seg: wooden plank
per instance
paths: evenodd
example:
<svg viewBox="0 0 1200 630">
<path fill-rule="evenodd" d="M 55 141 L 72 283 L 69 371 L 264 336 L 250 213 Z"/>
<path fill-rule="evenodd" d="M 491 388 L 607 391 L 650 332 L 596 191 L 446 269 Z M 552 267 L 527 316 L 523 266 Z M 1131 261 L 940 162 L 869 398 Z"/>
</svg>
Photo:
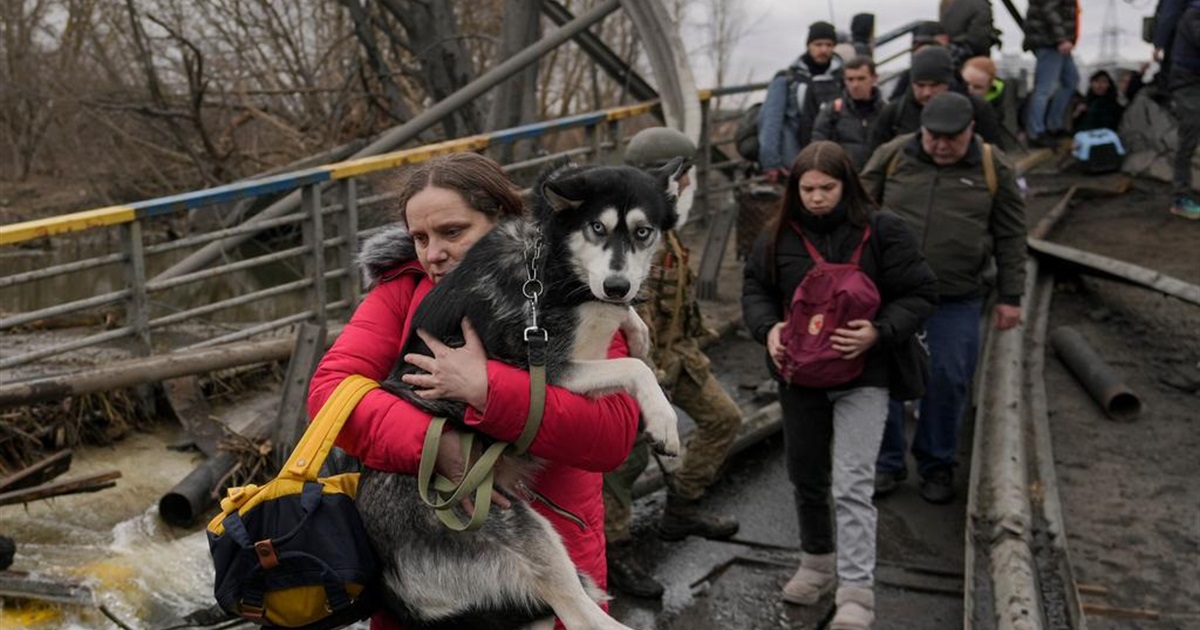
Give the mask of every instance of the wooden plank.
<svg viewBox="0 0 1200 630">
<path fill-rule="evenodd" d="M 1055 243 L 1031 237 L 1027 239 L 1028 247 L 1036 255 L 1057 268 L 1066 268 L 1076 272 L 1149 288 L 1191 303 L 1200 305 L 1200 286 L 1195 285 L 1151 269 Z"/>
<path fill-rule="evenodd" d="M 6 492 L 43 484 L 66 472 L 69 468 L 72 460 L 73 453 L 70 449 L 66 449 L 49 456 L 19 471 L 0 480 L 0 492 Z"/>
<path fill-rule="evenodd" d="M 0 599 L 7 598 L 33 599 L 47 602 L 90 606 L 96 604 L 92 590 L 81 582 L 73 579 L 55 577 L 18 571 L 0 571 Z"/>
<path fill-rule="evenodd" d="M 1088 615 L 1099 616 L 1117 619 L 1136 619 L 1157 620 L 1162 616 L 1158 611 L 1145 609 L 1131 609 L 1088 603 L 1083 603 L 1083 611 Z"/>
<path fill-rule="evenodd" d="M 277 419 L 274 440 L 274 457 L 277 465 L 282 466 L 301 437 L 307 425 L 307 416 L 306 401 L 309 382 L 325 347 L 325 329 L 323 325 L 306 322 L 298 326 L 294 347 L 284 380 L 283 389 Z"/>
<path fill-rule="evenodd" d="M 74 479 L 44 484 L 30 488 L 8 492 L 0 493 L 0 506 L 22 503 L 71 494 L 94 492 L 115 486 L 115 480 L 122 476 L 121 471 L 109 471 Z"/>
<path fill-rule="evenodd" d="M 711 300 L 717 298 L 717 281 L 729 238 L 733 231 L 738 211 L 737 204 L 730 204 L 718 211 L 709 228 L 708 236 L 702 256 L 696 287 L 696 298 L 703 300 Z"/>
</svg>

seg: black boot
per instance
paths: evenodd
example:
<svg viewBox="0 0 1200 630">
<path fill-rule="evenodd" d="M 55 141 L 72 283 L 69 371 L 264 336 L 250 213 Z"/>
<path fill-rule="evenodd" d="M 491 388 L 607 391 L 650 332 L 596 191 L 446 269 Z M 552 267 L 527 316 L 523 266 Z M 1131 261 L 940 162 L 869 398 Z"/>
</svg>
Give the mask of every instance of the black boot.
<svg viewBox="0 0 1200 630">
<path fill-rule="evenodd" d="M 664 587 L 648 572 L 639 564 L 630 541 L 608 545 L 607 552 L 608 582 L 610 587 L 637 597 L 655 599 L 659 598 L 663 595 Z"/>
<path fill-rule="evenodd" d="M 726 515 L 708 514 L 700 507 L 698 499 L 688 499 L 669 492 L 666 506 L 658 526 L 660 538 L 670 541 L 677 541 L 691 535 L 717 540 L 731 537 L 739 531 L 739 523 L 735 518 Z"/>
</svg>

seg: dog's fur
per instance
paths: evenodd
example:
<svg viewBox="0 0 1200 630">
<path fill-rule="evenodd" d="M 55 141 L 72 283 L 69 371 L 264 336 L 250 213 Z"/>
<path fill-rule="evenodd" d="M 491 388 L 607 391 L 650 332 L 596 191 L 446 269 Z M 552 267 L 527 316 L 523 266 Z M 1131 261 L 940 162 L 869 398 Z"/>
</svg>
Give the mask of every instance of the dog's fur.
<svg viewBox="0 0 1200 630">
<path fill-rule="evenodd" d="M 440 281 L 415 312 L 411 330 L 422 329 L 452 346 L 462 345 L 461 321 L 465 315 L 479 334 L 489 356 L 522 367 L 528 367 L 527 345 L 523 335 L 531 308 L 521 289 L 527 278 L 526 254 L 540 232 L 543 242 L 539 322 L 550 334 L 545 366 L 548 381 L 578 393 L 595 394 L 624 390 L 639 400 L 645 430 L 658 450 L 675 455 L 679 446 L 675 414 L 649 368 L 637 358 L 606 359 L 606 351 L 618 327 L 631 333 L 631 350 L 646 351 L 649 332 L 629 306 L 649 272 L 652 258 L 665 232 L 673 228 L 678 218 L 675 208 L 682 162 L 676 161 L 654 175 L 628 167 L 556 167 L 543 174 L 534 189 L 533 219 L 505 220 L 474 245 L 455 270 Z M 481 530 L 457 534 L 443 527 L 430 509 L 418 502 L 415 477 L 366 471 L 357 497 L 371 540 L 384 562 L 384 604 L 409 630 L 518 628 L 556 614 L 570 630 L 626 628 L 606 615 L 596 603 L 604 598 L 590 578 L 577 572 L 552 525 L 507 487 L 514 509 L 493 511 Z M 418 370 L 402 360 L 408 352 L 431 353 L 418 335 L 411 334 L 384 388 L 434 414 L 460 421 L 466 405 L 455 401 L 428 401 L 414 394 L 400 377 Z M 363 267 L 379 274 L 387 260 L 367 256 Z"/>
</svg>

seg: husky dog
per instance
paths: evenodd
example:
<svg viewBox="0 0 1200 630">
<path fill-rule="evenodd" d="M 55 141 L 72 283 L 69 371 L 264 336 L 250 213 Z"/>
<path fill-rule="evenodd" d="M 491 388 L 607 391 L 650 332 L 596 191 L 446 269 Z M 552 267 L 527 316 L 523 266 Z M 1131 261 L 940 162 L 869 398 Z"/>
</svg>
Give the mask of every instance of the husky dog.
<svg viewBox="0 0 1200 630">
<path fill-rule="evenodd" d="M 638 358 L 606 359 L 607 348 L 618 328 L 628 332 L 634 354 L 648 349 L 648 331 L 630 305 L 650 271 L 652 259 L 664 233 L 675 226 L 681 159 L 652 174 L 626 166 L 608 167 L 559 165 L 542 174 L 533 192 L 533 218 L 503 220 L 472 247 L 454 271 L 439 281 L 414 313 L 411 330 L 422 329 L 451 346 L 462 345 L 461 321 L 465 315 L 479 334 L 489 357 L 528 368 L 526 332 L 531 306 L 521 289 L 528 279 L 527 258 L 540 240 L 541 260 L 534 261 L 544 289 L 539 298 L 539 324 L 549 333 L 545 362 L 548 382 L 578 393 L 597 394 L 623 390 L 638 400 L 645 430 L 658 450 L 671 455 L 678 453 L 677 418 L 650 369 Z M 619 630 L 627 627 L 607 616 L 597 603 L 604 597 L 589 576 L 577 573 L 563 543 L 548 521 L 520 499 L 523 481 L 498 486 L 512 499 L 513 509 L 493 511 L 482 528 L 472 532 L 451 532 L 419 501 L 415 476 L 365 471 L 357 499 L 372 542 L 382 559 L 384 605 L 409 630 L 519 628 L 557 616 L 571 630 Z M 463 418 L 464 402 L 421 399 L 400 377 L 419 370 L 402 360 L 409 352 L 432 354 L 418 335 L 411 333 L 395 368 L 383 387 L 433 414 L 455 421 Z M 537 464 L 514 462 L 507 456 L 499 464 L 529 477 Z"/>
</svg>

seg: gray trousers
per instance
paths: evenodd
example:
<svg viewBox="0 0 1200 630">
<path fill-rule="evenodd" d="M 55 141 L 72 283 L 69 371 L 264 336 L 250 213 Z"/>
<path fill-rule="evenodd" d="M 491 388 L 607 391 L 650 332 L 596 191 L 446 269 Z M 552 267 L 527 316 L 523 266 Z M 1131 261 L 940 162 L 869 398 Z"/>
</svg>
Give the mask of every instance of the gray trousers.
<svg viewBox="0 0 1200 630">
<path fill-rule="evenodd" d="M 872 587 L 876 558 L 876 531 L 877 513 L 873 501 L 875 465 L 887 416 L 888 396 L 886 387 L 866 387 L 844 390 L 817 390 L 780 385 L 780 392 L 788 473 L 794 487 L 800 526 L 802 550 L 811 554 L 825 554 L 837 550 L 837 569 L 841 585 Z M 833 521 L 836 513 L 836 543 Z"/>
</svg>

